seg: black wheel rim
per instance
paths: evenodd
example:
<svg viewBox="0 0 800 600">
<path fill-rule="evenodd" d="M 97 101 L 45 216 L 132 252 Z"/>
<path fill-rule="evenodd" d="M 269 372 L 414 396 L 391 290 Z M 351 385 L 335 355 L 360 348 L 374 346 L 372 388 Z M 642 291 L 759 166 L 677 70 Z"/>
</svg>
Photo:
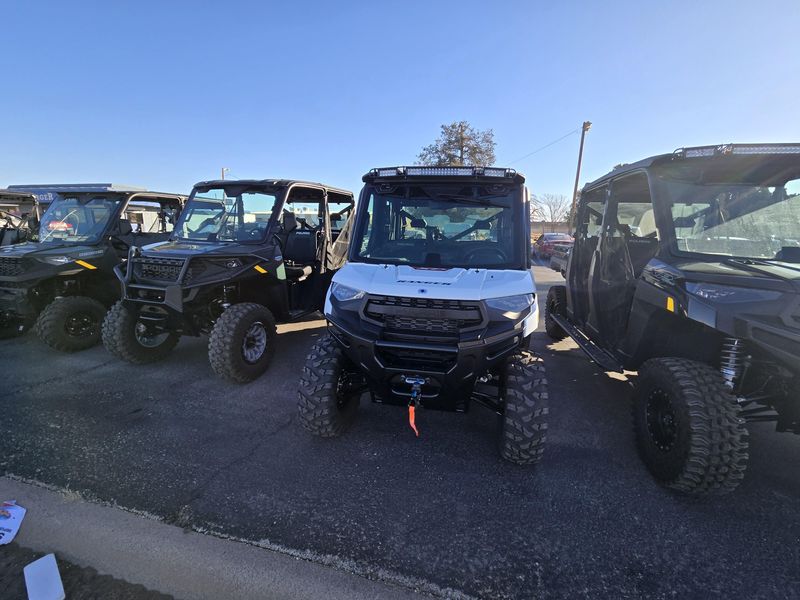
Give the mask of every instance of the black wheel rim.
<svg viewBox="0 0 800 600">
<path fill-rule="evenodd" d="M 242 344 L 242 353 L 245 361 L 251 365 L 259 361 L 265 353 L 268 342 L 268 338 L 266 328 L 262 322 L 256 320 L 248 329 L 245 334 Z"/>
<path fill-rule="evenodd" d="M 83 312 L 77 312 L 66 318 L 64 327 L 67 334 L 72 337 L 79 338 L 88 338 L 94 336 L 97 330 L 97 320 L 91 314 Z"/>
<path fill-rule="evenodd" d="M 663 452 L 668 452 L 674 447 L 677 440 L 677 419 L 674 407 L 668 395 L 661 388 L 652 391 L 648 397 L 646 405 L 646 419 L 648 432 L 656 448 Z"/>
<path fill-rule="evenodd" d="M 337 409 L 342 410 L 352 401 L 354 395 L 359 394 L 363 387 L 363 381 L 358 374 L 343 368 L 339 372 L 336 384 L 336 403 Z"/>
<path fill-rule="evenodd" d="M 155 332 L 149 331 L 145 324 L 137 321 L 134 332 L 137 342 L 142 346 L 148 348 L 156 348 L 162 345 L 170 334 L 167 332 Z"/>
</svg>

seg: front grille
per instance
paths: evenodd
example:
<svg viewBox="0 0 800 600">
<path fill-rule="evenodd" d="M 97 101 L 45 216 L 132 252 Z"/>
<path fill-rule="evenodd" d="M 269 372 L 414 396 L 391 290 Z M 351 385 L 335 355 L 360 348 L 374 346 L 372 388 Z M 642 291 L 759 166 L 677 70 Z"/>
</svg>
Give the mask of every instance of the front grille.
<svg viewBox="0 0 800 600">
<path fill-rule="evenodd" d="M 457 360 L 457 354 L 452 352 L 406 348 L 395 348 L 379 347 L 376 352 L 378 358 L 385 367 L 415 371 L 423 371 L 445 373 L 452 369 L 455 365 Z"/>
<path fill-rule="evenodd" d="M 137 277 L 146 280 L 152 280 L 177 282 L 185 261 L 181 259 L 153 258 L 138 258 L 134 260 L 134 272 Z M 191 277 L 191 268 L 189 268 L 183 281 L 188 282 Z"/>
<path fill-rule="evenodd" d="M 388 331 L 442 335 L 454 335 L 463 330 L 479 326 L 484 322 L 480 307 L 477 302 L 466 301 L 388 296 L 371 296 L 365 305 L 365 317 L 384 324 Z"/>
<path fill-rule="evenodd" d="M 0 257 L 0 276 L 17 276 L 23 274 L 24 268 L 21 258 L 13 257 Z"/>
<path fill-rule="evenodd" d="M 451 334 L 457 333 L 459 329 L 457 320 L 452 319 L 420 318 L 386 315 L 384 321 L 388 329 L 419 331 L 423 331 L 432 333 Z"/>
</svg>

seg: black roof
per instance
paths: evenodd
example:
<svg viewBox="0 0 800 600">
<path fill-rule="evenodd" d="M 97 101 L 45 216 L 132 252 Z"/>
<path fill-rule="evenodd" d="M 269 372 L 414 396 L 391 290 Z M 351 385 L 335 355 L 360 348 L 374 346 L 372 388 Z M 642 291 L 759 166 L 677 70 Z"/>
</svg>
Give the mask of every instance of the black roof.
<svg viewBox="0 0 800 600">
<path fill-rule="evenodd" d="M 788 157 L 794 161 L 800 161 L 800 143 L 764 143 L 762 144 L 726 144 L 680 148 L 671 153 L 656 155 L 632 163 L 620 165 L 608 173 L 597 179 L 584 185 L 583 189 L 588 190 L 603 184 L 626 173 L 668 163 L 676 163 L 680 161 L 715 160 L 728 160 L 736 158 L 743 163 L 747 162 L 750 167 L 755 160 L 763 162 L 764 158 L 777 157 Z"/>
<path fill-rule="evenodd" d="M 0 199 L 11 200 L 35 200 L 36 196 L 31 192 L 24 191 L 11 189 L 0 189 Z"/>
<path fill-rule="evenodd" d="M 198 182 L 194 187 L 206 188 L 221 187 L 230 185 L 237 186 L 269 187 L 274 188 L 285 188 L 295 184 L 319 188 L 335 193 L 348 196 L 353 196 L 353 192 L 320 183 L 300 180 L 284 179 L 218 179 Z"/>
<path fill-rule="evenodd" d="M 412 166 L 398 166 L 374 168 L 367 172 L 362 178 L 363 182 L 384 181 L 423 181 L 436 179 L 437 181 L 446 180 L 458 181 L 473 180 L 501 182 L 511 181 L 518 184 L 524 183 L 525 179 L 523 175 L 510 168 L 487 166 L 444 166 L 440 167 L 419 165 Z"/>
<path fill-rule="evenodd" d="M 72 184 L 19 184 L 7 186 L 9 190 L 18 190 L 36 192 L 53 192 L 57 193 L 72 192 L 87 192 L 91 193 L 108 192 L 122 192 L 120 193 L 144 192 L 148 191 L 147 189 L 123 184 L 107 183 L 74 183 Z"/>
<path fill-rule="evenodd" d="M 185 195 L 148 190 L 144 188 L 110 183 L 84 183 L 82 184 L 20 184 L 8 186 L 7 191 L 14 193 L 21 193 L 33 195 L 39 202 L 48 203 L 52 202 L 56 196 L 69 194 L 70 196 L 94 194 L 106 194 L 118 196 L 128 196 L 139 195 L 172 199 L 183 201 L 186 197 Z"/>
</svg>

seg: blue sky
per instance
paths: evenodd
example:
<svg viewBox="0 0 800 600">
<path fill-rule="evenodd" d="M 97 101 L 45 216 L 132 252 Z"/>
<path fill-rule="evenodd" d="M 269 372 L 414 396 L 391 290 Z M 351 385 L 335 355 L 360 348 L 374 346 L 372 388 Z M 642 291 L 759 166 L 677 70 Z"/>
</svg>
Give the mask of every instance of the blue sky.
<svg viewBox="0 0 800 600">
<path fill-rule="evenodd" d="M 687 145 L 755 141 L 800 141 L 800 4 L 797 0 L 750 2 L 434 2 L 128 2 L 30 2 L 4 2 L 0 68 L 6 88 L 0 99 L 0 183 L 112 181 L 177 192 L 188 191 L 195 181 L 219 177 L 220 167 L 229 167 L 231 177 L 286 177 L 312 179 L 356 190 L 369 167 L 412 163 L 420 148 L 437 137 L 440 124 L 463 119 L 496 133 L 498 165 L 508 164 L 590 120 L 595 124 L 588 135 L 582 183 L 602 175 L 614 165 Z M 533 193 L 571 193 L 579 137 L 575 135 L 512 166 L 525 173 Z"/>
</svg>

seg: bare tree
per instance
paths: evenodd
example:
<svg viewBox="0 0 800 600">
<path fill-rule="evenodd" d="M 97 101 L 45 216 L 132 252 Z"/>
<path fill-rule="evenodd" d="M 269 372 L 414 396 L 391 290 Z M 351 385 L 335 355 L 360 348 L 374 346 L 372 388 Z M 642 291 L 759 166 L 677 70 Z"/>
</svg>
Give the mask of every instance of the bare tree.
<svg viewBox="0 0 800 600">
<path fill-rule="evenodd" d="M 430 166 L 483 166 L 495 164 L 495 143 L 492 130 L 477 131 L 466 120 L 441 126 L 441 133 L 438 139 L 433 143 L 424 147 L 418 156 L 418 164 Z"/>
<path fill-rule="evenodd" d="M 554 223 L 566 222 L 568 216 L 571 209 L 571 203 L 568 197 L 563 194 L 553 194 L 548 193 L 532 197 L 532 213 L 545 222 Z"/>
</svg>

